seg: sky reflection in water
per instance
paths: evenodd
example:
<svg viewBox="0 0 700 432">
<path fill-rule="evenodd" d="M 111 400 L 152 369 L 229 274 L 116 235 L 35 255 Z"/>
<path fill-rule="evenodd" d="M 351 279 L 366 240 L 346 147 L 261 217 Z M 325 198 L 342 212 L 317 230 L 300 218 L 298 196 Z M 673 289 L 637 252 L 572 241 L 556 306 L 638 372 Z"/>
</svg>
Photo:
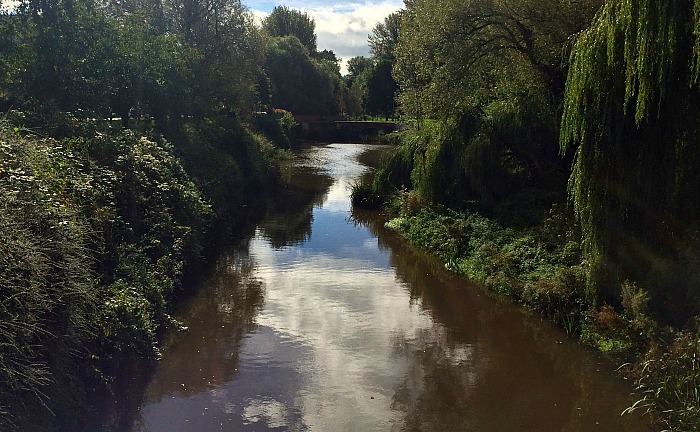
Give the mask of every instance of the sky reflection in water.
<svg viewBox="0 0 700 432">
<path fill-rule="evenodd" d="M 301 430 L 326 431 L 452 430 L 469 431 L 638 431 L 647 428 L 642 422 L 619 419 L 619 413 L 628 405 L 627 388 L 604 371 L 611 367 L 564 338 L 559 331 L 507 304 L 500 303 L 411 250 L 375 219 L 352 220 L 348 198 L 350 184 L 365 171 L 355 158 L 369 147 L 356 145 L 335 145 L 306 149 L 286 188 L 281 191 L 271 214 L 247 247 L 223 257 L 199 294 L 184 306 L 181 318 L 191 330 L 172 335 L 155 376 L 149 384 L 132 431 Z"/>
</svg>

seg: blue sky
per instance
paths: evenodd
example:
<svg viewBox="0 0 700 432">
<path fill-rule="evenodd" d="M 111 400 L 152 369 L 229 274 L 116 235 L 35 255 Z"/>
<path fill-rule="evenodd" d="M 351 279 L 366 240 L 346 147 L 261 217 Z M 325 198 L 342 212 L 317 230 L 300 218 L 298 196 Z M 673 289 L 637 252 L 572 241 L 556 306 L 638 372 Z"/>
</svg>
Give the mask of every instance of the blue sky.
<svg viewBox="0 0 700 432">
<path fill-rule="evenodd" d="M 332 51 L 343 60 L 342 69 L 343 74 L 347 73 L 345 62 L 352 57 L 369 54 L 367 39 L 373 28 L 377 23 L 383 21 L 385 17 L 403 7 L 403 0 L 362 0 L 350 1 L 338 0 L 334 1 L 322 0 L 282 0 L 278 1 L 258 0 L 243 0 L 244 4 L 260 19 L 270 12 L 276 5 L 282 5 L 308 13 L 316 22 L 317 45 L 319 50 L 328 49 Z"/>
</svg>

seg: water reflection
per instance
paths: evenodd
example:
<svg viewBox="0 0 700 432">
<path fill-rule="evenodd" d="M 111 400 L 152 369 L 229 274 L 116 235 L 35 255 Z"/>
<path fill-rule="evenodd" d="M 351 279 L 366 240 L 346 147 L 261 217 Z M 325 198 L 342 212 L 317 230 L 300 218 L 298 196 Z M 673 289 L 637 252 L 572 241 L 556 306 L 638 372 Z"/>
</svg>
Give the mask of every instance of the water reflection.
<svg viewBox="0 0 700 432">
<path fill-rule="evenodd" d="M 246 340 L 254 337 L 259 340 L 253 361 L 265 356 L 263 346 L 280 344 L 277 334 L 257 326 L 256 317 L 264 305 L 264 285 L 255 274 L 256 264 L 243 247 L 219 260 L 213 273 L 203 286 L 201 292 L 184 306 L 188 331 L 171 334 L 165 345 L 165 355 L 144 396 L 145 403 L 132 427 L 133 431 L 217 430 L 225 424 L 230 428 L 256 424 L 264 417 L 271 424 L 281 424 L 284 418 L 299 417 L 293 409 L 285 410 L 274 399 L 261 393 L 257 399 L 246 398 L 237 387 L 229 385 L 240 377 L 252 373 L 248 368 L 241 368 L 241 363 L 250 364 L 249 354 L 241 349 Z M 271 364 L 264 378 L 268 380 L 274 377 L 288 379 L 292 369 L 276 369 Z M 266 381 L 260 380 L 261 390 Z M 274 383 L 269 383 L 268 387 L 274 387 Z"/>
<path fill-rule="evenodd" d="M 527 431 L 643 430 L 644 423 L 619 419 L 619 414 L 627 403 L 627 388 L 609 375 L 607 366 L 568 340 L 557 330 L 509 304 L 502 303 L 444 270 L 442 265 L 415 252 L 385 228 L 377 215 L 351 211 L 348 200 L 349 185 L 367 170 L 355 160 L 377 156 L 364 146 L 335 145 L 305 150 L 269 216 L 250 243 L 224 257 L 197 297 L 184 307 L 180 318 L 190 327 L 189 332 L 172 334 L 158 369 L 147 390 L 132 431 L 290 430 L 295 431 Z"/>
<path fill-rule="evenodd" d="M 412 302 L 431 316 L 432 326 L 414 331 L 397 333 L 393 345 L 393 355 L 408 367 L 403 381 L 397 388 L 392 407 L 405 413 L 401 430 L 414 431 L 438 430 L 501 431 L 542 430 L 561 431 L 637 431 L 650 429 L 645 419 L 620 417 L 620 413 L 630 402 L 626 386 L 611 375 L 612 365 L 593 355 L 566 337 L 561 331 L 508 303 L 504 303 L 478 288 L 469 288 L 464 280 L 445 270 L 439 262 L 405 246 L 403 241 L 384 227 L 381 218 L 356 210 L 353 220 L 368 227 L 377 238 L 381 247 L 391 252 L 390 264 L 408 291 Z"/>
<path fill-rule="evenodd" d="M 285 180 L 279 189 L 275 191 L 268 205 L 268 210 L 265 218 L 259 227 L 259 234 L 268 241 L 275 249 L 305 242 L 310 239 L 313 219 L 313 208 L 323 205 L 327 192 L 333 183 L 333 179 L 324 173 L 319 167 L 305 166 L 296 166 L 292 172 L 286 171 Z"/>
</svg>

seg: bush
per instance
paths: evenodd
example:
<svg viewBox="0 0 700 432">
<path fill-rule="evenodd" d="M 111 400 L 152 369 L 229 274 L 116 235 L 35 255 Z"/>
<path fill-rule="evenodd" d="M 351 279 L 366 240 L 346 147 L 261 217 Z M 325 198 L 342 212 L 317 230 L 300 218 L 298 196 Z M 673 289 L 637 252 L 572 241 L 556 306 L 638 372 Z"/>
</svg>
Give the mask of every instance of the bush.
<svg viewBox="0 0 700 432">
<path fill-rule="evenodd" d="M 351 202 L 354 207 L 376 210 L 381 208 L 383 201 L 380 195 L 374 191 L 371 185 L 363 181 L 353 183 L 351 190 Z"/>
<path fill-rule="evenodd" d="M 296 136 L 297 122 L 291 112 L 279 109 L 271 109 L 271 111 L 256 113 L 251 122 L 254 129 L 262 134 L 279 148 L 289 149 L 293 146 Z"/>
<path fill-rule="evenodd" d="M 269 140 L 260 134 L 252 133 L 234 119 L 220 117 L 207 119 L 202 123 L 185 125 L 182 134 L 176 142 L 176 148 L 188 173 L 203 195 L 212 205 L 214 211 L 212 232 L 216 236 L 208 240 L 213 243 L 218 243 L 229 239 L 233 231 L 249 224 L 258 218 L 266 201 L 259 198 L 270 190 L 279 176 L 279 166 L 284 154 L 273 147 Z"/>
<path fill-rule="evenodd" d="M 69 152 L 49 140 L 26 140 L 6 124 L 0 125 L 0 259 L 0 430 L 29 429 L 28 425 L 40 426 L 36 419 L 60 398 L 67 405 L 81 402 L 81 393 L 55 384 L 72 380 L 82 372 L 81 355 L 86 352 L 86 344 L 96 328 L 94 319 L 99 314 L 98 291 L 90 268 L 94 260 L 88 248 L 91 238 L 89 226 L 79 213 L 79 207 L 67 192 L 86 186 L 86 176 Z"/>
<path fill-rule="evenodd" d="M 641 409 L 645 410 L 653 415 L 658 424 L 669 430 L 678 431 L 696 431 L 700 421 L 700 330 L 696 323 L 695 330 L 685 331 L 678 334 L 667 352 L 661 354 L 657 351 L 652 351 L 639 369 L 636 392 L 643 396 L 626 411 L 630 412 Z"/>
<path fill-rule="evenodd" d="M 156 332 L 169 321 L 168 301 L 180 282 L 187 262 L 197 261 L 203 247 L 203 236 L 211 211 L 183 169 L 168 143 L 109 131 L 89 137 L 75 137 L 58 140 L 26 134 L 5 124 L 0 124 L 0 288 L 0 425 L 2 429 L 38 430 L 51 428 L 52 421 L 70 427 L 79 416 L 69 415 L 71 411 L 84 409 L 84 382 L 100 379 L 104 371 L 111 373 L 131 355 L 150 357 L 157 355 Z"/>
</svg>

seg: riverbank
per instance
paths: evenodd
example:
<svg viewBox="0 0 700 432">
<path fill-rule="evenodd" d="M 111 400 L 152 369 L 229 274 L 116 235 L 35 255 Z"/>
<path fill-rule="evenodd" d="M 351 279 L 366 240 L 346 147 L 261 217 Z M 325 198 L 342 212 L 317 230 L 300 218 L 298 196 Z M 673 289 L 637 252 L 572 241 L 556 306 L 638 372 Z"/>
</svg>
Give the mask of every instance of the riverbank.
<svg viewBox="0 0 700 432">
<path fill-rule="evenodd" d="M 613 376 L 611 364 L 563 337 L 555 327 L 511 304 L 497 300 L 466 279 L 449 272 L 435 260 L 407 246 L 404 240 L 384 227 L 383 215 L 350 209 L 349 186 L 369 171 L 357 161 L 376 161 L 378 146 L 355 144 L 326 144 L 296 149 L 266 216 L 252 237 L 222 253 L 217 264 L 175 314 L 189 328 L 186 332 L 170 331 L 157 366 L 141 388 L 131 379 L 131 393 L 111 403 L 121 420 L 102 429 L 109 432 L 160 431 L 270 430 L 381 430 L 502 431 L 544 430 L 636 432 L 649 429 L 644 418 L 619 416 L 629 402 L 629 385 Z"/>
<path fill-rule="evenodd" d="M 700 384 L 700 357 L 698 328 L 679 330 L 659 325 L 649 311 L 647 294 L 632 283 L 626 282 L 622 288 L 622 312 L 603 302 L 586 282 L 586 262 L 579 247 L 578 236 L 565 205 L 553 206 L 548 215 L 537 225 L 516 228 L 503 226 L 495 219 L 484 216 L 478 212 L 460 211 L 429 205 L 414 192 L 403 191 L 396 195 L 388 204 L 392 217 L 385 225 L 416 246 L 439 258 L 449 270 L 463 275 L 551 320 L 571 337 L 596 348 L 618 363 L 626 377 L 635 379 L 638 403 L 627 409 L 648 411 L 658 426 L 679 430 L 695 430 L 700 423 L 697 408 L 700 404 L 696 390 Z M 356 188 L 365 199 L 369 192 Z M 381 199 L 377 194 L 372 204 Z"/>
<path fill-rule="evenodd" d="M 278 179 L 277 154 L 271 143 L 234 119 L 222 117 L 184 125 L 167 140 L 153 130 L 136 132 L 116 127 L 109 122 L 98 122 L 60 114 L 48 122 L 38 121 L 29 113 L 12 112 L 0 125 L 1 238 L 0 261 L 0 284 L 3 288 L 0 304 L 0 430 L 79 430 L 96 393 L 109 391 L 114 377 L 126 366 L 145 365 L 159 356 L 159 336 L 165 328 L 179 325 L 170 315 L 172 303 L 187 287 L 183 283 L 201 261 L 263 214 L 255 203 Z"/>
</svg>

